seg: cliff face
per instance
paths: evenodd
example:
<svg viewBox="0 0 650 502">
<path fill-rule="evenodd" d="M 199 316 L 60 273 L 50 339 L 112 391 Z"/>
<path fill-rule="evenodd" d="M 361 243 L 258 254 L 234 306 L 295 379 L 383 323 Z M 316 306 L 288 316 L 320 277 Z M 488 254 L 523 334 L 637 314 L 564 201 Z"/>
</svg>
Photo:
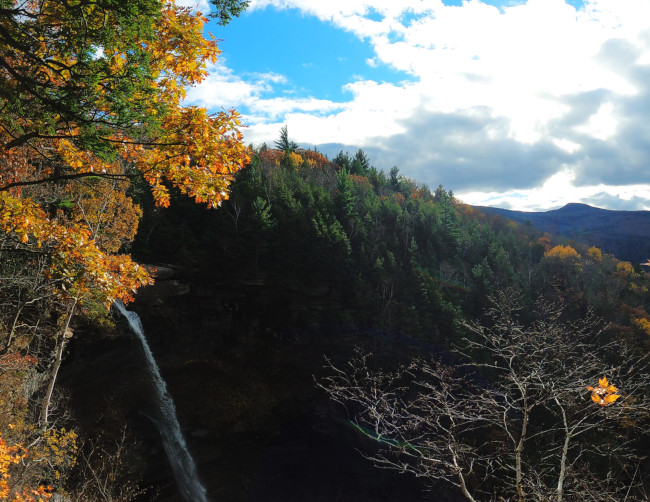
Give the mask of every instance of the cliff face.
<svg viewBox="0 0 650 502">
<path fill-rule="evenodd" d="M 177 407 L 179 420 L 211 500 L 252 502 L 277 501 L 365 501 L 424 500 L 428 498 L 418 480 L 374 468 L 355 449 L 370 447 L 346 421 L 345 411 L 336 407 L 314 386 L 314 376 L 320 373 L 324 353 L 335 358 L 346 358 L 355 343 L 364 341 L 364 335 L 344 325 L 327 323 L 333 312 L 342 310 L 335 295 L 326 288 L 278 292 L 261 280 L 237 284 L 198 285 L 190 280 L 181 280 L 191 291 L 181 296 L 142 294 L 130 308 L 140 314 L 150 344 Z M 110 414 L 111 423 L 126 422 L 139 443 L 146 484 L 154 484 L 159 493 L 156 500 L 179 501 L 154 424 L 149 420 L 151 401 L 141 350 L 119 318 L 115 322 L 124 328 L 107 338 L 87 333 L 72 343 L 61 382 L 71 397 L 74 412 L 85 431 L 97 431 L 106 425 Z M 449 500 L 442 493 L 437 500 Z"/>
</svg>

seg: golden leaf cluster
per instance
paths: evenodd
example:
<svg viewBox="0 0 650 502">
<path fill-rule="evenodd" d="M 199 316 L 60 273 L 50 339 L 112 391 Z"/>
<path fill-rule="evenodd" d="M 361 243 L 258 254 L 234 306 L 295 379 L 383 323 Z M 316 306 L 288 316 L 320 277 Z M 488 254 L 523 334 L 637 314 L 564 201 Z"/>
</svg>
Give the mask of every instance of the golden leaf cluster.
<svg viewBox="0 0 650 502">
<path fill-rule="evenodd" d="M 591 397 L 592 401 L 603 407 L 609 406 L 622 396 L 618 393 L 618 389 L 613 385 L 610 384 L 605 376 L 600 378 L 596 387 L 589 386 L 585 387 L 592 392 Z"/>
<path fill-rule="evenodd" d="M 50 498 L 49 488 L 42 486 L 35 488 L 23 488 L 19 491 L 12 489 L 10 484 L 11 478 L 11 469 L 12 465 L 18 464 L 25 459 L 27 455 L 21 445 L 17 445 L 9 446 L 4 439 L 0 436 L 0 500 L 8 502 L 39 502 Z"/>
<path fill-rule="evenodd" d="M 183 105 L 187 87 L 201 83 L 220 52 L 212 36 L 204 36 L 206 17 L 167 0 L 136 3 L 143 8 L 157 5 L 158 11 L 150 17 L 138 16 L 132 20 L 142 26 L 114 26 L 121 35 L 96 41 L 92 37 L 118 22 L 119 14 L 93 3 L 34 0 L 26 3 L 16 0 L 13 7 L 24 17 L 18 23 L 12 14 L 0 15 L 0 37 L 11 38 L 17 44 L 0 44 L 0 56 L 7 64 L 0 71 L 3 91 L 0 103 L 0 231 L 24 249 L 50 253 L 52 258 L 47 273 L 62 295 L 107 305 L 118 299 L 128 301 L 138 287 L 150 282 L 146 271 L 119 253 L 134 238 L 142 211 L 128 195 L 132 179 L 140 176 L 150 185 L 155 205 L 169 206 L 171 186 L 211 208 L 225 200 L 234 174 L 250 161 L 250 149 L 243 144 L 239 114 L 232 110 L 210 115 L 205 108 Z M 44 93 L 64 94 L 70 90 L 84 97 L 78 107 L 64 110 L 51 106 Z M 98 49 L 93 59 L 67 47 L 93 47 Z M 24 109 L 16 109 L 8 101 L 26 103 Z"/>
</svg>

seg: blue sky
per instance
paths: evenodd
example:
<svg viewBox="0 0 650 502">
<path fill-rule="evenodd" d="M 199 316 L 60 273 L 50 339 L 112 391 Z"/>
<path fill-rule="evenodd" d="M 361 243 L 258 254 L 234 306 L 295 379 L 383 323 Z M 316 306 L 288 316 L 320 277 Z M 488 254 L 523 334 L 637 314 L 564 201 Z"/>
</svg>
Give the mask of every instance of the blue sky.
<svg viewBox="0 0 650 502">
<path fill-rule="evenodd" d="M 274 142 L 282 125 L 287 125 L 290 137 L 303 146 L 316 146 L 331 157 L 341 150 L 365 149 L 375 167 L 387 170 L 396 164 L 404 175 L 436 188 L 440 183 L 466 202 L 528 210 L 547 210 L 572 202 L 583 202 L 611 209 L 650 209 L 650 126 L 646 125 L 650 110 L 650 2 L 643 0 L 528 0 L 514 1 L 470 0 L 251 0 L 249 10 L 224 28 L 211 23 L 208 30 L 220 41 L 221 57 L 204 83 L 188 93 L 188 102 L 214 109 L 234 107 L 243 114 L 246 140 L 256 145 Z"/>
<path fill-rule="evenodd" d="M 302 15 L 298 9 L 292 9 L 279 11 L 269 7 L 263 10 L 257 10 L 249 13 L 225 27 L 211 25 L 210 29 L 215 37 L 223 40 L 219 45 L 222 51 L 222 57 L 234 72 L 241 75 L 259 73 L 279 73 L 286 77 L 286 82 L 272 91 L 287 96 L 312 96 L 339 101 L 347 99 L 343 87 L 348 82 L 367 79 L 395 82 L 409 78 L 408 75 L 385 66 L 371 67 L 365 62 L 375 56 L 372 47 L 352 34 L 314 17 Z"/>
</svg>

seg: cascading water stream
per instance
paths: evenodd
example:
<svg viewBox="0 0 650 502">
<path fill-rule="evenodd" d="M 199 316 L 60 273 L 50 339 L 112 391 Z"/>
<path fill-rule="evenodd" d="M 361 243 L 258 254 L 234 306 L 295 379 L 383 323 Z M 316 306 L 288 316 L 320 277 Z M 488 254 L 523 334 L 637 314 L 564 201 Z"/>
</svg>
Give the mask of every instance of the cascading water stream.
<svg viewBox="0 0 650 502">
<path fill-rule="evenodd" d="M 143 327 L 139 317 L 135 312 L 128 311 L 121 302 L 116 302 L 115 306 L 118 310 L 127 320 L 131 329 L 141 342 L 156 391 L 156 398 L 160 414 L 159 420 L 156 421 L 169 462 L 172 468 L 175 479 L 181 494 L 187 502 L 208 502 L 205 489 L 199 479 L 195 463 L 189 452 L 177 418 L 175 406 L 146 339 Z"/>
</svg>

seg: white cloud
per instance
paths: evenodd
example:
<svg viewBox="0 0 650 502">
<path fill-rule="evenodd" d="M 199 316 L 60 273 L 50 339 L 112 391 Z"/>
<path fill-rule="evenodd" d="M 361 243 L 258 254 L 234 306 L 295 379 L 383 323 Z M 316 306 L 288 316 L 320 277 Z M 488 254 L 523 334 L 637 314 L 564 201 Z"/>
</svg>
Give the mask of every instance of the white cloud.
<svg viewBox="0 0 650 502">
<path fill-rule="evenodd" d="M 616 207 L 611 209 L 644 210 L 650 210 L 650 185 L 599 185 L 583 187 L 577 187 L 572 185 L 570 176 L 565 173 L 560 173 L 541 186 L 533 189 L 523 190 L 512 190 L 505 192 L 478 192 L 454 193 L 458 198 L 468 204 L 482 206 L 491 206 L 523 211 L 543 211 L 560 208 L 569 203 L 578 202 L 594 205 L 601 207 L 597 201 L 617 201 Z"/>
<path fill-rule="evenodd" d="M 438 174 L 440 183 L 454 182 L 453 190 L 484 201 L 502 192 L 503 203 L 520 205 L 524 194 L 527 206 L 545 208 L 598 193 L 625 194 L 624 186 L 600 186 L 598 177 L 605 167 L 591 168 L 593 164 L 627 166 L 628 178 L 619 183 L 638 178 L 630 196 L 649 199 L 650 167 L 644 160 L 650 160 L 650 146 L 641 131 L 645 131 L 644 112 L 630 118 L 630 110 L 650 110 L 650 2 L 635 0 L 585 0 L 585 7 L 578 10 L 561 0 L 532 0 L 499 9 L 476 0 L 465 1 L 462 6 L 446 6 L 439 0 L 252 0 L 249 10 L 294 8 L 351 32 L 371 45 L 376 55 L 366 63 L 372 67 L 389 66 L 410 74 L 414 81 L 394 85 L 362 80 L 345 85 L 350 98 L 341 104 L 311 96 L 286 98 L 269 96 L 282 77 L 271 74 L 240 78 L 220 66 L 215 76 L 190 95 L 196 102 L 246 106 L 250 127 L 244 134 L 252 141 L 273 141 L 281 124 L 287 124 L 295 141 L 314 144 L 333 143 L 372 150 L 386 154 L 372 161 L 379 167 L 396 159 L 405 174 L 421 181 Z M 489 185 L 502 190 L 479 195 L 475 185 L 480 161 L 495 171 Z M 531 171 L 527 187 L 525 173 L 534 166 L 543 170 L 543 175 Z M 630 153 L 623 154 L 623 139 L 631 144 Z M 591 178 L 584 173 L 592 168 L 595 174 Z M 537 188 L 532 188 L 542 179 L 547 180 Z M 408 142 L 409 150 L 399 149 Z"/>
<path fill-rule="evenodd" d="M 294 112 L 317 113 L 316 118 L 321 114 L 328 114 L 336 110 L 339 110 L 345 106 L 331 101 L 312 98 L 273 98 L 261 100 L 255 99 L 248 102 L 249 107 L 254 107 L 257 112 L 262 114 L 269 119 L 274 120 L 288 113 Z"/>
<path fill-rule="evenodd" d="M 409 90 L 418 93 L 432 110 L 446 112 L 475 106 L 490 107 L 497 114 L 512 119 L 511 135 L 524 141 L 536 141 L 547 132 L 544 124 L 562 114 L 563 107 L 556 103 L 558 97 L 570 93 L 606 88 L 618 93 L 628 94 L 634 91 L 633 86 L 614 70 L 600 64 L 596 57 L 603 43 L 611 37 L 624 35 L 633 38 L 641 34 L 640 11 L 634 15 L 630 2 L 614 3 L 610 0 L 590 1 L 585 11 L 577 11 L 562 0 L 529 0 L 526 4 L 500 9 L 475 0 L 465 3 L 462 7 L 444 6 L 442 2 L 353 0 L 323 2 L 319 0 L 258 0 L 251 3 L 251 9 L 268 6 L 300 8 L 304 12 L 332 22 L 363 37 L 369 37 L 377 54 L 372 65 L 385 64 L 408 72 L 419 78 L 420 86 Z M 429 13 L 407 26 L 400 24 L 401 17 L 408 12 Z M 364 16 L 372 9 L 386 16 L 382 22 L 371 21 Z M 391 42 L 388 36 L 394 30 L 404 36 L 403 41 Z M 634 20 L 630 27 L 619 23 Z"/>
<path fill-rule="evenodd" d="M 207 68 L 209 73 L 207 78 L 197 86 L 188 89 L 186 102 L 196 104 L 209 108 L 220 107 L 230 108 L 249 104 L 253 100 L 259 99 L 260 96 L 273 90 L 273 85 L 286 82 L 286 77 L 275 73 L 261 73 L 249 74 L 244 77 L 236 74 L 226 66 L 226 60 L 221 60 Z"/>
<path fill-rule="evenodd" d="M 612 103 L 606 103 L 601 106 L 597 112 L 589 118 L 588 122 L 581 126 L 576 128 L 577 131 L 597 139 L 605 141 L 613 137 L 616 132 L 618 122 L 614 112 L 614 108 Z"/>
</svg>

